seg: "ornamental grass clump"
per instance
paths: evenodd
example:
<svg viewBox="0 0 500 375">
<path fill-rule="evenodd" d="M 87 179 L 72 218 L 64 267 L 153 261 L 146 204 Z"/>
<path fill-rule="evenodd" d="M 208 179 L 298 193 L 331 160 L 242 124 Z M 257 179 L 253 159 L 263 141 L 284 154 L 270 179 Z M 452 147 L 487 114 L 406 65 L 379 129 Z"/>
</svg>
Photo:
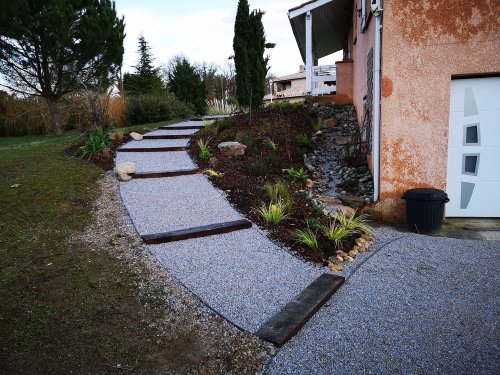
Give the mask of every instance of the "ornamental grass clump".
<svg viewBox="0 0 500 375">
<path fill-rule="evenodd" d="M 317 251 L 318 247 L 317 232 L 312 230 L 309 226 L 307 229 L 301 230 L 297 230 L 295 234 L 295 236 L 298 242 L 308 247 L 312 250 Z"/>
<path fill-rule="evenodd" d="M 354 231 L 344 226 L 338 222 L 330 222 L 329 226 L 323 226 L 322 229 L 324 236 L 333 243 L 336 248 L 341 247 L 345 240 L 349 237 L 354 234 Z"/>
<path fill-rule="evenodd" d="M 85 144 L 78 149 L 74 156 L 78 158 L 84 159 L 88 159 L 93 155 L 97 153 L 106 151 L 110 151 L 112 147 L 112 141 L 110 140 L 107 132 L 101 128 L 97 128 L 89 137 Z"/>
<path fill-rule="evenodd" d="M 352 234 L 357 234 L 361 235 L 366 234 L 372 234 L 372 229 L 368 223 L 368 216 L 365 214 L 357 216 L 354 214 L 349 216 L 344 214 L 343 212 L 337 212 L 334 216 L 335 220 L 342 226 L 352 232 Z"/>
<path fill-rule="evenodd" d="M 268 206 L 264 204 L 260 207 L 255 210 L 260 216 L 263 220 L 270 223 L 274 225 L 278 225 L 285 219 L 289 216 L 287 205 L 279 198 L 277 202 L 270 202 Z"/>
<path fill-rule="evenodd" d="M 282 201 L 286 209 L 287 213 L 290 213 L 292 209 L 292 200 L 287 185 L 283 181 L 279 181 L 274 184 L 275 185 L 267 183 L 263 186 L 263 190 L 265 191 L 268 196 L 271 203 L 275 202 Z"/>
</svg>

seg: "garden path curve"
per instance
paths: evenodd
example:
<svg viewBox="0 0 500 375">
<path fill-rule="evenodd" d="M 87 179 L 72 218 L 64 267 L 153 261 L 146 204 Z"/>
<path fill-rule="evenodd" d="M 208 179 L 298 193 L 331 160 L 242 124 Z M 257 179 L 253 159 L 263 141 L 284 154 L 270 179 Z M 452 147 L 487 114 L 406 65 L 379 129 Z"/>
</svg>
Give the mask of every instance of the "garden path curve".
<svg viewBox="0 0 500 375">
<path fill-rule="evenodd" d="M 256 331 L 317 278 L 329 270 L 303 261 L 271 241 L 255 226 L 248 228 L 221 234 L 157 244 L 148 244 L 147 248 L 167 270 L 210 307 L 237 326 L 252 333 Z M 213 187 L 203 173 L 170 177 L 156 178 L 134 178 L 130 181 L 120 183 L 120 195 L 138 232 L 143 238 L 153 234 L 178 231 L 236 221 L 244 219 L 228 202 L 222 192 Z M 166 127 L 150 132 L 147 136 L 187 135 L 184 139 L 145 139 L 141 141 L 133 141 L 123 146 L 121 151 L 132 148 L 137 151 L 117 152 L 116 163 L 131 162 L 136 163 L 137 173 L 192 170 L 196 167 L 186 151 L 149 152 L 147 150 L 187 146 L 190 136 L 198 130 L 192 128 L 204 123 L 199 121 L 187 121 L 170 126 L 175 130 Z"/>
</svg>

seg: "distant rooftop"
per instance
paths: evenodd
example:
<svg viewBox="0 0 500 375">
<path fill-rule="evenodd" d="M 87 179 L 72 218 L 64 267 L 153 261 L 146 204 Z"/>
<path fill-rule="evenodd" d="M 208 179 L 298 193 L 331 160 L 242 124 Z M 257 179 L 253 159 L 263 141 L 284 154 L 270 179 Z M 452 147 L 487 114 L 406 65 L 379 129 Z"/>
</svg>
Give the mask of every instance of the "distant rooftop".
<svg viewBox="0 0 500 375">
<path fill-rule="evenodd" d="M 300 71 L 302 72 L 295 73 L 288 75 L 280 77 L 273 79 L 273 82 L 288 81 L 306 78 L 306 72 L 304 71 Z"/>
</svg>

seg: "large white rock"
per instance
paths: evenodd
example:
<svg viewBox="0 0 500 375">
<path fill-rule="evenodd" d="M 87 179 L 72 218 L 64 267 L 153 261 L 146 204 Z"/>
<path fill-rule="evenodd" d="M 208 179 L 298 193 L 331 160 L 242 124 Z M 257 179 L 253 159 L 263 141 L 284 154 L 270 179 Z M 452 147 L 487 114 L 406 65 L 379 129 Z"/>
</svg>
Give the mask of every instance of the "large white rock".
<svg viewBox="0 0 500 375">
<path fill-rule="evenodd" d="M 131 180 L 132 178 L 133 177 L 127 174 L 118 174 L 118 180 L 123 181 L 121 182 L 126 182 Z"/>
<path fill-rule="evenodd" d="M 123 174 L 132 174 L 136 173 L 136 166 L 134 163 L 130 162 L 125 162 L 117 165 L 116 170 L 116 171 L 118 175 Z"/>
<path fill-rule="evenodd" d="M 227 142 L 223 142 L 218 145 L 218 148 L 223 156 L 241 156 L 245 154 L 245 149 L 246 151 L 247 146 L 238 142 L 233 141 L 229 141 Z"/>
<path fill-rule="evenodd" d="M 143 135 L 135 132 L 132 132 L 129 134 L 133 140 L 139 141 L 143 139 Z"/>
</svg>

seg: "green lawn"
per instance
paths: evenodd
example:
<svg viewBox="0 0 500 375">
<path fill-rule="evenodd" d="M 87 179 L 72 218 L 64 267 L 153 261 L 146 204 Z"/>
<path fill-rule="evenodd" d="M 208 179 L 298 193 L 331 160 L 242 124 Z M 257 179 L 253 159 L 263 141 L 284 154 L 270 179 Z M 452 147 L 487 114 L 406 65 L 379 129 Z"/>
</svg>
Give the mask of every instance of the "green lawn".
<svg viewBox="0 0 500 375">
<path fill-rule="evenodd" d="M 58 138 L 49 136 L 6 138 L 0 138 L 0 276 L 0 373 L 68 373 L 107 372 L 108 364 L 133 365 L 140 353 L 151 349 L 146 337 L 157 335 L 141 320 L 146 312 L 138 297 L 137 284 L 143 275 L 135 274 L 105 251 L 91 253 L 82 244 L 68 245 L 68 239 L 84 229 L 91 218 L 91 203 L 99 193 L 96 182 L 102 175 L 102 171 L 89 163 L 66 156 L 61 151 L 78 136 L 71 135 Z"/>
</svg>

